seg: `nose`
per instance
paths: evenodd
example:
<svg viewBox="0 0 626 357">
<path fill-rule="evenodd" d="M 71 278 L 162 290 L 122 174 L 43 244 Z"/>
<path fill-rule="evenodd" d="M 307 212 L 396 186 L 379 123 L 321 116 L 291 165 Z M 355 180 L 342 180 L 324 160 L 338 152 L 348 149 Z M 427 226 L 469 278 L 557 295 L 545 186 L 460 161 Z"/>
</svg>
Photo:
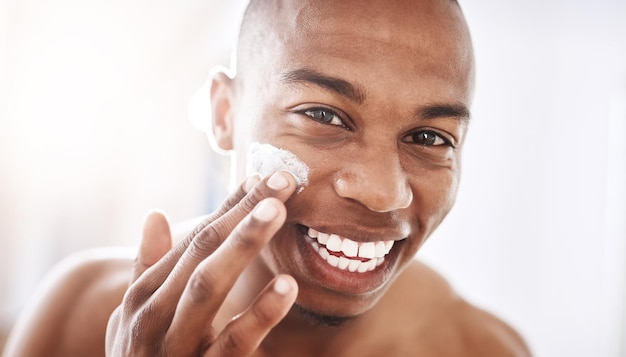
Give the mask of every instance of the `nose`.
<svg viewBox="0 0 626 357">
<path fill-rule="evenodd" d="M 413 193 L 407 179 L 406 174 L 401 165 L 396 152 L 385 154 L 380 150 L 373 150 L 373 154 L 365 156 L 360 155 L 359 159 L 347 163 L 334 180 L 334 189 L 339 196 L 357 201 L 372 211 L 379 212 L 387 212 L 408 207 L 413 201 Z"/>
</svg>

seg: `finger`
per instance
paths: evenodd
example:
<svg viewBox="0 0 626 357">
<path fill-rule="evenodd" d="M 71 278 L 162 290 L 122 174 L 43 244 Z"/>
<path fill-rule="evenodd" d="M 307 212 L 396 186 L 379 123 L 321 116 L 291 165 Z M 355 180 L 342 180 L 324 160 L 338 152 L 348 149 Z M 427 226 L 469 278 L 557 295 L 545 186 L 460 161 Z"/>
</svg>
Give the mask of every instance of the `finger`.
<svg viewBox="0 0 626 357">
<path fill-rule="evenodd" d="M 149 268 L 160 260 L 172 247 L 172 241 L 170 227 L 167 219 L 163 213 L 158 211 L 151 211 L 146 217 L 144 224 L 142 238 L 139 249 L 138 255 L 135 262 L 131 284 Z"/>
<path fill-rule="evenodd" d="M 245 192 L 246 184 L 241 185 L 238 191 L 229 198 L 218 212 L 226 212 L 214 221 L 207 220 L 205 226 L 196 234 L 192 235 L 176 246 L 162 259 L 150 269 L 150 274 L 142 274 L 127 292 L 124 298 L 125 304 L 130 311 L 145 302 L 149 298 L 153 299 L 151 308 L 159 311 L 163 320 L 167 322 L 171 321 L 178 301 L 191 274 L 199 263 L 213 252 L 228 235 L 239 221 L 244 217 L 263 199 L 267 197 L 275 197 L 285 202 L 295 190 L 296 184 L 293 175 L 285 172 L 279 172 L 259 182 L 249 193 Z"/>
<path fill-rule="evenodd" d="M 230 356 L 248 356 L 254 352 L 267 335 L 286 315 L 295 301 L 298 291 L 297 282 L 289 275 L 278 275 L 266 288 L 246 311 L 231 321 L 220 334 L 203 356 L 207 357 Z"/>
<path fill-rule="evenodd" d="M 188 281 L 178 304 L 166 341 L 166 345 L 171 346 L 176 345 L 178 350 L 185 347 L 194 348 L 188 344 L 180 343 L 182 339 L 188 338 L 194 341 L 200 341 L 206 338 L 206 331 L 226 296 L 243 270 L 280 228 L 286 217 L 286 210 L 283 203 L 275 198 L 268 198 L 259 203 L 248 217 L 241 222 L 234 230 L 226 242 L 220 246 L 216 252 L 198 265 Z M 195 351 L 185 351 L 190 353 Z"/>
<path fill-rule="evenodd" d="M 152 267 L 151 274 L 141 274 L 135 279 L 136 283 L 125 295 L 125 300 L 132 306 L 143 303 L 145 299 L 152 295 L 162 283 L 188 247 L 191 240 L 213 221 L 234 207 L 248 192 L 249 188 L 260 181 L 258 176 L 252 176 L 245 181 L 234 193 L 229 196 L 218 210 L 201 222 L 187 238 L 182 241 L 167 253 L 165 257 Z"/>
<path fill-rule="evenodd" d="M 256 174 L 251 176 L 244 181 L 233 195 L 229 196 L 219 209 L 214 212 L 201 222 L 186 238 L 187 244 L 207 226 L 233 208 L 236 204 L 240 202 L 243 197 L 252 190 L 252 188 L 261 180 L 260 175 Z"/>
<path fill-rule="evenodd" d="M 159 289 L 164 291 L 164 300 L 173 299 L 178 300 L 187 283 L 189 278 L 200 262 L 213 253 L 231 233 L 237 224 L 252 211 L 259 202 L 266 198 L 273 197 L 284 203 L 296 190 L 296 182 L 293 176 L 286 172 L 278 172 L 262 181 L 230 210 L 207 226 L 193 238 L 188 247 Z M 230 264 L 226 262 L 220 269 L 228 268 Z"/>
</svg>

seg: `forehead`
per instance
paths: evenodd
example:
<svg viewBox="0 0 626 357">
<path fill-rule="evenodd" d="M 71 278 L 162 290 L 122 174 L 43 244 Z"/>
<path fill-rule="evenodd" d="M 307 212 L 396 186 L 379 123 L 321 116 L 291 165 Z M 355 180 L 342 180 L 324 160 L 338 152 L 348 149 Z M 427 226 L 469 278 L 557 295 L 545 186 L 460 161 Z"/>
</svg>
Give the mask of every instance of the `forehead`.
<svg viewBox="0 0 626 357">
<path fill-rule="evenodd" d="M 266 38 L 263 45 L 265 49 L 265 72 L 274 76 L 280 76 L 286 72 L 305 68 L 339 77 L 363 82 L 365 87 L 375 83 L 375 88 L 365 88 L 369 91 L 378 89 L 399 91 L 398 83 L 410 83 L 415 86 L 402 86 L 414 97 L 416 90 L 427 95 L 449 95 L 468 103 L 473 72 L 473 60 L 470 38 L 461 12 L 457 5 L 445 0 L 422 1 L 380 0 L 360 1 L 287 1 L 264 2 Z"/>
<path fill-rule="evenodd" d="M 336 1 L 321 1 L 283 1 L 282 5 L 274 9 L 277 21 L 275 28 L 284 34 L 283 40 L 294 40 L 294 45 L 312 42 L 321 42 L 330 44 L 334 41 L 349 40 L 358 40 L 351 45 L 358 47 L 363 43 L 359 40 L 367 39 L 381 44 L 398 46 L 417 51 L 416 55 L 432 54 L 433 50 L 431 43 L 436 42 L 440 51 L 460 50 L 466 39 L 461 36 L 465 31 L 465 25 L 459 7 L 446 0 L 418 0 L 408 1 L 404 0 Z"/>
</svg>

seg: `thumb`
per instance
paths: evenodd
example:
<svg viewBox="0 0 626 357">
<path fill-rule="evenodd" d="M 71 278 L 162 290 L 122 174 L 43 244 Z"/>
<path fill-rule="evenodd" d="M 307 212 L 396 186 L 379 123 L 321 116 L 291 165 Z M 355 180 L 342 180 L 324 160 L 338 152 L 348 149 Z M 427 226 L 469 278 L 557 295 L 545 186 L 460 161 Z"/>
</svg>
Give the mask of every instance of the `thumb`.
<svg viewBox="0 0 626 357">
<path fill-rule="evenodd" d="M 149 268 L 160 260 L 172 247 L 172 239 L 169 222 L 163 212 L 154 210 L 148 213 L 144 222 L 142 238 L 139 249 L 134 268 L 133 277 L 131 283 L 135 281 Z"/>
</svg>

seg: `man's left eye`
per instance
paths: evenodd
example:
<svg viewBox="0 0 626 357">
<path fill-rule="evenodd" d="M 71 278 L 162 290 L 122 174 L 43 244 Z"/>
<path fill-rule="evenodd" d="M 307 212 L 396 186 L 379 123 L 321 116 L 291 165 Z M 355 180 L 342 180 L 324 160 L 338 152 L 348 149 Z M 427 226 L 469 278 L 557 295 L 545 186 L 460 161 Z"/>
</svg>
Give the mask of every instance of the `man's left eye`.
<svg viewBox="0 0 626 357">
<path fill-rule="evenodd" d="M 344 126 L 344 124 L 340 117 L 333 111 L 328 109 L 320 108 L 313 108 L 315 109 L 310 109 L 303 111 L 303 113 L 315 120 L 321 123 L 340 126 Z"/>
<path fill-rule="evenodd" d="M 452 146 L 451 142 L 446 138 L 432 130 L 422 130 L 424 131 L 419 131 L 410 135 L 409 137 L 409 141 L 416 144 L 424 146 Z"/>
</svg>

